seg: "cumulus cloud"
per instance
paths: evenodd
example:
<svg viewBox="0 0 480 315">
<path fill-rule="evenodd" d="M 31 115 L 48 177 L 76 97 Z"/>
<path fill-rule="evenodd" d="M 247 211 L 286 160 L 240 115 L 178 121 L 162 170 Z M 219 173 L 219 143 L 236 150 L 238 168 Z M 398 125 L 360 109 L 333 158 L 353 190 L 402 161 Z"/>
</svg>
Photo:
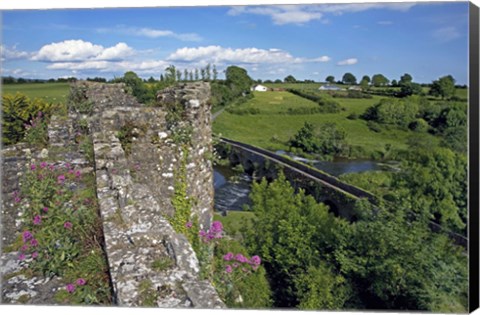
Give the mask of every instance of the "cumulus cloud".
<svg viewBox="0 0 480 315">
<path fill-rule="evenodd" d="M 134 50 L 125 43 L 119 43 L 112 47 L 105 48 L 101 45 L 97 45 L 83 40 L 66 40 L 61 42 L 53 43 L 43 46 L 32 58 L 32 60 L 50 62 L 64 62 L 87 61 L 114 60 L 121 60 L 133 54 Z"/>
<path fill-rule="evenodd" d="M 167 60 L 189 62 L 195 62 L 226 63 L 262 64 L 294 63 L 315 62 L 325 62 L 330 60 L 330 57 L 326 56 L 311 59 L 296 57 L 283 50 L 274 48 L 269 49 L 249 48 L 239 48 L 235 49 L 211 45 L 213 46 L 191 47 L 185 47 L 177 50 L 168 57 Z"/>
<path fill-rule="evenodd" d="M 348 58 L 350 59 L 343 60 L 338 62 L 337 65 L 341 66 L 348 65 L 353 65 L 357 63 L 358 61 L 358 59 L 356 58 Z"/>
<path fill-rule="evenodd" d="M 26 59 L 30 57 L 30 53 L 23 51 L 21 51 L 17 50 L 15 46 L 14 46 L 10 48 L 0 44 L 0 53 L 1 59 L 2 61 L 7 60 L 22 59 Z"/>
<path fill-rule="evenodd" d="M 234 16 L 244 14 L 251 14 L 268 16 L 272 19 L 273 23 L 278 25 L 291 24 L 301 25 L 314 20 L 327 21 L 325 17 L 326 14 L 339 15 L 346 13 L 352 13 L 375 9 L 385 9 L 399 11 L 407 11 L 412 7 L 416 5 L 416 3 L 354 3 L 350 4 L 329 4 L 307 5 L 295 5 L 263 6 L 240 6 L 232 7 L 228 12 L 228 14 Z"/>
</svg>

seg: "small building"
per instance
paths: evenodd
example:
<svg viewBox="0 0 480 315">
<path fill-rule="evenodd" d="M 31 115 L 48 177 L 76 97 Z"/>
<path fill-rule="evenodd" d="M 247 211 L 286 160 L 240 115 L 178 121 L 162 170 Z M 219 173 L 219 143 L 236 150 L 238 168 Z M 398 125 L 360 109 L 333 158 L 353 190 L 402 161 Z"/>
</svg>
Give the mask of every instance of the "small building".
<svg viewBox="0 0 480 315">
<path fill-rule="evenodd" d="M 351 86 L 347 89 L 349 90 L 358 91 L 362 91 L 362 88 L 358 86 Z"/>
<path fill-rule="evenodd" d="M 342 90 L 342 89 L 336 86 L 332 85 L 323 85 L 319 87 L 319 90 L 332 91 L 338 91 Z"/>
<path fill-rule="evenodd" d="M 269 89 L 265 86 L 259 84 L 254 86 L 251 89 L 251 91 L 257 91 L 264 92 L 268 90 Z"/>
</svg>

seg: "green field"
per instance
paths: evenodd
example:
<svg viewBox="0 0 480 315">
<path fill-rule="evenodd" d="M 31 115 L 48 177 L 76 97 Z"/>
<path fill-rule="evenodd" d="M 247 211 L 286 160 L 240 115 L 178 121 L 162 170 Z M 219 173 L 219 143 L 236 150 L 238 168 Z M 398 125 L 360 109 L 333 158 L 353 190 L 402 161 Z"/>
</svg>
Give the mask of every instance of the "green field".
<svg viewBox="0 0 480 315">
<path fill-rule="evenodd" d="M 25 95 L 32 99 L 41 98 L 50 103 L 64 103 L 67 99 L 69 92 L 70 83 L 26 83 L 24 84 L 12 84 L 2 85 L 2 95 L 9 94 L 13 94 L 20 93 Z"/>
<path fill-rule="evenodd" d="M 348 144 L 363 147 L 368 154 L 378 151 L 382 151 L 386 144 L 390 144 L 394 149 L 407 149 L 407 139 L 418 134 L 412 131 L 398 129 L 394 128 L 377 133 L 367 128 L 367 122 L 361 119 L 350 120 L 346 117 L 353 113 L 360 115 L 369 107 L 379 102 L 382 97 L 375 96 L 371 99 L 335 99 L 347 110 L 337 113 L 323 113 L 307 115 L 288 115 L 284 113 L 287 108 L 292 107 L 319 106 L 313 102 L 287 92 L 254 92 L 255 97 L 241 106 L 245 108 L 253 107 L 260 109 L 260 114 L 254 115 L 237 115 L 226 112 L 222 113 L 214 122 L 213 129 L 216 134 L 220 134 L 224 137 L 258 146 L 271 150 L 288 150 L 287 141 L 307 122 L 316 125 L 333 122 L 340 126 L 346 131 Z M 431 141 L 438 142 L 437 138 L 424 133 L 426 137 L 431 137 Z"/>
</svg>

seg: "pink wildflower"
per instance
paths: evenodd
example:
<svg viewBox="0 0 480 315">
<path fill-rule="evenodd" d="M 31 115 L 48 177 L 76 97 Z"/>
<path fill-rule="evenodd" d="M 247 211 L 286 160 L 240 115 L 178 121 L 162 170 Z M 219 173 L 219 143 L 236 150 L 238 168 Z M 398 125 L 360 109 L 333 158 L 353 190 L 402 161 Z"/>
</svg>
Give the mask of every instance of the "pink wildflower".
<svg viewBox="0 0 480 315">
<path fill-rule="evenodd" d="M 239 264 L 237 263 L 233 263 L 232 267 L 233 266 L 235 268 L 239 267 Z"/>
<path fill-rule="evenodd" d="M 40 168 L 42 168 L 42 169 L 46 167 L 47 167 L 47 163 L 45 162 L 41 162 L 40 164 Z"/>
<path fill-rule="evenodd" d="M 185 224 L 186 228 L 191 228 L 193 226 L 192 222 L 188 222 Z"/>
<path fill-rule="evenodd" d="M 33 252 L 32 254 L 32 258 L 35 259 L 38 257 L 38 252 Z"/>
<path fill-rule="evenodd" d="M 75 175 L 77 178 L 81 177 L 81 173 L 78 169 L 76 172 L 75 170 Z"/>
<path fill-rule="evenodd" d="M 39 242 L 38 244 L 38 240 L 34 239 L 33 238 L 30 242 L 30 245 L 34 247 L 38 246 Z"/>
<path fill-rule="evenodd" d="M 33 172 L 36 168 L 36 165 L 34 164 L 32 164 L 30 168 Z"/>
<path fill-rule="evenodd" d="M 26 258 L 25 253 L 24 255 L 23 253 L 19 255 L 18 258 L 20 261 L 26 260 L 24 259 Z"/>
<path fill-rule="evenodd" d="M 40 225 L 42 222 L 41 216 L 37 215 L 36 215 L 33 220 L 33 224 L 36 225 Z"/>
<path fill-rule="evenodd" d="M 28 245 L 23 245 L 20 250 L 23 252 L 27 251 L 28 249 Z"/>
<path fill-rule="evenodd" d="M 248 259 L 241 254 L 237 254 L 236 256 L 235 254 L 235 260 L 239 262 L 244 263 L 248 262 Z"/>
<path fill-rule="evenodd" d="M 67 292 L 69 293 L 73 293 L 75 290 L 75 286 L 72 284 L 67 284 L 66 287 Z"/>
<path fill-rule="evenodd" d="M 23 239 L 24 244 L 25 243 L 31 239 L 33 238 L 33 236 L 30 231 L 24 231 L 22 235 Z"/>
<path fill-rule="evenodd" d="M 229 252 L 223 256 L 223 258 L 225 261 L 229 261 L 233 259 L 234 256 L 233 253 Z"/>
<path fill-rule="evenodd" d="M 43 207 L 43 210 L 45 213 L 48 212 L 49 208 L 47 207 Z"/>
<path fill-rule="evenodd" d="M 256 256 L 252 256 L 251 259 L 251 264 L 255 265 L 256 266 L 260 265 L 261 263 L 261 258 L 259 256 L 255 255 Z"/>
<path fill-rule="evenodd" d="M 71 229 L 73 225 L 71 222 L 68 221 L 64 223 L 64 228 L 69 229 Z"/>
<path fill-rule="evenodd" d="M 86 280 L 82 278 L 80 278 L 76 280 L 76 284 L 80 286 L 82 286 L 86 284 Z"/>
<path fill-rule="evenodd" d="M 15 197 L 14 200 L 14 202 L 19 203 L 21 200 L 21 198 L 17 197 Z"/>
<path fill-rule="evenodd" d="M 57 177 L 57 181 L 59 184 L 63 184 L 64 180 L 65 182 L 65 177 L 62 173 L 62 175 L 60 175 Z"/>
<path fill-rule="evenodd" d="M 232 266 L 228 265 L 225 267 L 225 271 L 228 273 L 231 273 L 233 271 Z"/>
</svg>

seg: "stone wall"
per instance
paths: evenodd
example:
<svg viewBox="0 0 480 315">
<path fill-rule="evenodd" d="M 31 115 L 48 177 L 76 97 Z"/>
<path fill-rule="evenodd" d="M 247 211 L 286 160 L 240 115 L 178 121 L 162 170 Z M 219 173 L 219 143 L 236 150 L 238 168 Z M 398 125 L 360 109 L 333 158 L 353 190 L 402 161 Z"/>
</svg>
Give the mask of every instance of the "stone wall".
<svg viewBox="0 0 480 315">
<path fill-rule="evenodd" d="M 209 228 L 213 213 L 213 172 L 210 158 L 212 148 L 211 139 L 210 88 L 207 83 L 195 83 L 183 84 L 158 94 L 159 107 L 147 107 L 139 103 L 128 93 L 125 85 L 84 82 L 78 82 L 72 86 L 72 91 L 90 106 L 86 113 L 71 108 L 68 117 L 52 117 L 49 128 L 50 152 L 61 151 L 63 155 L 61 159 L 70 161 L 86 171 L 95 172 L 97 193 L 105 240 L 105 249 L 113 288 L 114 304 L 121 306 L 152 306 L 152 295 L 154 307 L 171 307 L 223 308 L 224 304 L 210 283 L 200 278 L 199 262 L 185 235 L 175 232 L 168 219 L 176 213 L 172 203 L 176 184 L 179 180 L 179 170 L 182 165 L 186 167 L 185 178 L 188 198 L 192 201 L 192 214 L 197 217 L 202 228 Z M 22 144 L 4 150 L 2 190 L 4 195 L 2 211 L 3 245 L 11 244 L 18 233 L 15 221 L 17 215 L 12 199 L 12 191 L 18 188 L 18 177 L 28 164 L 38 156 L 49 158 L 49 151 L 34 152 Z M 94 164 L 89 170 L 80 148 L 73 145 L 75 125 L 88 129 L 93 141 Z M 170 105 L 179 105 L 183 112 L 178 126 L 190 127 L 190 141 L 180 144 L 175 141 L 175 130 L 170 129 L 167 114 Z M 21 296 L 24 288 L 30 288 L 35 281 L 43 284 L 43 279 L 38 280 L 18 279 L 14 277 L 2 290 L 2 297 L 12 293 Z M 14 272 L 22 268 L 16 253 L 5 253 L 2 257 L 2 274 Z M 50 295 L 32 294 L 44 300 L 32 299 L 35 304 L 52 304 L 53 287 L 47 290 Z"/>
</svg>

